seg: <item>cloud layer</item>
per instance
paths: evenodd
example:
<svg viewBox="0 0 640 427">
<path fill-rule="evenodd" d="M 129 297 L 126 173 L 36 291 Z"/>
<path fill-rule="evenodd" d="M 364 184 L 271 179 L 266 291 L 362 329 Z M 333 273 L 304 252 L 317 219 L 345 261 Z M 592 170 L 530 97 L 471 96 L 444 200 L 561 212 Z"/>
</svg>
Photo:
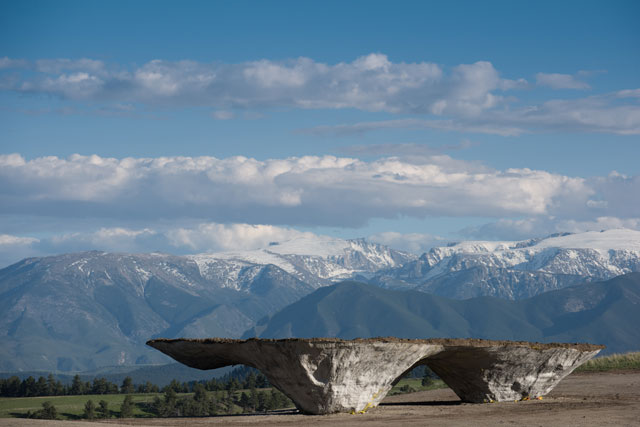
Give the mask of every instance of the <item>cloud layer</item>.
<svg viewBox="0 0 640 427">
<path fill-rule="evenodd" d="M 23 237 L 0 233 L 0 268 L 28 257 L 92 250 L 133 253 L 161 251 L 177 254 L 248 250 L 264 248 L 274 241 L 284 241 L 299 237 L 313 238 L 315 234 L 308 232 L 303 232 L 290 228 L 267 225 L 201 223 L 188 227 L 181 227 L 152 229 L 148 228 L 138 229 L 119 227 L 102 227 L 94 231 L 70 232 L 62 232 L 41 238 Z"/>
<path fill-rule="evenodd" d="M 527 103 L 515 97 L 525 88 L 533 90 L 537 87 L 523 78 L 507 79 L 488 61 L 457 65 L 449 68 L 429 62 L 394 63 L 384 54 L 372 53 L 349 62 L 326 64 L 302 57 L 285 61 L 262 60 L 234 64 L 155 60 L 137 67 L 124 67 L 90 59 L 51 59 L 32 62 L 0 57 L 0 90 L 36 94 L 46 94 L 91 105 L 95 111 L 120 111 L 119 106 L 143 105 L 147 108 L 197 106 L 210 108 L 212 119 L 226 120 L 244 116 L 236 114 L 236 110 L 259 110 L 272 108 L 335 109 L 349 108 L 372 112 L 383 112 L 406 116 L 400 119 L 342 125 L 334 128 L 318 127 L 313 132 L 336 133 L 363 132 L 383 128 L 429 128 L 455 131 L 489 133 L 507 136 L 541 130 L 640 134 L 640 106 L 638 102 L 638 89 L 627 89 L 612 93 L 575 99 L 551 99 Z M 560 89 L 590 89 L 589 85 L 571 74 L 539 73 L 535 75 L 536 85 Z M 590 73 L 580 72 L 583 77 Z"/>
<path fill-rule="evenodd" d="M 45 157 L 28 160 L 15 154 L 0 156 L 0 215 L 32 215 L 41 212 L 51 217 L 155 220 L 185 218 L 226 223 L 354 227 L 363 225 L 373 218 L 444 216 L 504 217 L 549 215 L 558 217 L 580 219 L 604 216 L 635 217 L 640 209 L 640 178 L 613 173 L 609 176 L 593 178 L 570 177 L 539 170 L 521 169 L 494 170 L 474 163 L 456 160 L 446 155 L 423 156 L 412 160 L 390 157 L 368 162 L 350 157 L 310 156 L 263 160 L 241 157 L 220 159 L 212 157 L 109 158 L 75 155 L 68 158 Z"/>
</svg>

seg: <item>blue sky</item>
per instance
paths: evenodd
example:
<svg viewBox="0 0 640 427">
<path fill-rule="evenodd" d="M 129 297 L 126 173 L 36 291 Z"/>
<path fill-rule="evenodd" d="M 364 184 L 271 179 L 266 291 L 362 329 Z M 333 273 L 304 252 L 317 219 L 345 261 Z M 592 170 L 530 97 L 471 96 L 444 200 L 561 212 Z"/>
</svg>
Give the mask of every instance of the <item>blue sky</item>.
<svg viewBox="0 0 640 427">
<path fill-rule="evenodd" d="M 96 248 L 101 250 L 188 252 L 251 248 L 304 233 L 366 238 L 417 252 L 450 239 L 521 239 L 561 231 L 578 231 L 616 227 L 640 228 L 640 56 L 639 3 L 634 1 L 582 2 L 248 2 L 73 2 L 3 1 L 0 8 L 0 266 L 26 256 Z"/>
</svg>

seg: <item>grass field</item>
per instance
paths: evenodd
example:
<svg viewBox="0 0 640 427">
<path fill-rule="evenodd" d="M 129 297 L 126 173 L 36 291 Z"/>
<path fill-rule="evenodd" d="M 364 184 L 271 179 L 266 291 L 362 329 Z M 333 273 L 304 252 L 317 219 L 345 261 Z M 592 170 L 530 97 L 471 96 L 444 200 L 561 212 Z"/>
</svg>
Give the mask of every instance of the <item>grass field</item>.
<svg viewBox="0 0 640 427">
<path fill-rule="evenodd" d="M 388 394 L 389 395 L 393 395 L 419 391 L 431 390 L 436 389 L 447 388 L 447 386 L 441 379 L 434 380 L 428 385 L 424 386 L 421 384 L 422 380 L 421 378 L 403 378 L 396 384 Z"/>
<path fill-rule="evenodd" d="M 575 370 L 578 372 L 613 371 L 611 370 L 640 370 L 640 352 L 630 352 L 632 353 L 615 354 L 608 356 L 599 357 L 588 361 L 577 369 Z"/>
<path fill-rule="evenodd" d="M 81 419 L 85 403 L 91 398 L 97 407 L 101 399 L 107 401 L 112 417 L 118 417 L 120 407 L 126 395 L 90 395 L 68 396 L 29 397 L 21 398 L 0 398 L 0 418 L 23 417 L 29 411 L 34 412 L 42 408 L 42 403 L 48 401 L 55 406 L 58 412 L 58 418 L 70 420 Z M 409 392 L 441 388 L 447 387 L 440 379 L 427 386 L 421 386 L 421 378 L 405 378 L 397 383 L 389 394 L 400 394 Z M 156 396 L 162 397 L 163 393 L 151 393 L 147 394 L 132 394 L 135 407 L 134 417 L 153 417 L 154 415 L 144 411 L 145 404 L 153 401 Z M 238 406 L 234 408 L 234 413 L 241 413 L 243 409 Z M 240 390 L 236 392 L 239 396 L 243 391 L 248 392 L 248 390 Z M 178 394 L 180 398 L 191 394 Z M 270 389 L 264 389 L 261 391 L 270 391 Z M 225 392 L 215 392 L 220 394 Z"/>
<path fill-rule="evenodd" d="M 91 398 L 97 407 L 100 400 L 104 400 L 108 402 L 112 416 L 117 416 L 125 395 L 91 395 L 69 396 L 28 397 L 22 398 L 0 398 L 0 417 L 4 418 L 24 416 L 29 411 L 34 412 L 42 408 L 42 403 L 46 401 L 50 402 L 56 407 L 60 419 L 80 419 L 82 415 L 85 403 Z M 157 394 L 132 394 L 134 404 L 151 402 Z M 134 416 L 141 417 L 148 417 L 152 415 L 142 411 L 139 405 L 135 405 Z"/>
<path fill-rule="evenodd" d="M 91 398 L 97 407 L 101 400 L 107 401 L 112 418 L 118 417 L 121 405 L 126 395 L 121 394 L 113 395 L 89 395 L 67 396 L 30 397 L 20 398 L 0 398 L 0 418 L 9 418 L 24 417 L 28 411 L 34 412 L 42 408 L 42 403 L 48 401 L 57 408 L 58 419 L 69 420 L 74 420 L 82 418 L 85 403 Z M 135 407 L 134 414 L 135 418 L 154 417 L 155 415 L 144 411 L 146 404 L 152 402 L 156 396 L 163 398 L 163 393 L 149 393 L 147 394 L 131 394 Z M 215 392 L 208 392 L 209 396 L 216 395 L 220 397 L 226 394 L 225 390 Z M 238 414 L 243 412 L 240 406 L 234 405 L 231 413 Z M 238 399 L 243 391 L 249 394 L 250 390 L 237 390 L 235 394 Z M 192 396 L 194 393 L 178 393 L 178 397 Z M 271 392 L 270 388 L 258 389 L 263 392 Z"/>
</svg>

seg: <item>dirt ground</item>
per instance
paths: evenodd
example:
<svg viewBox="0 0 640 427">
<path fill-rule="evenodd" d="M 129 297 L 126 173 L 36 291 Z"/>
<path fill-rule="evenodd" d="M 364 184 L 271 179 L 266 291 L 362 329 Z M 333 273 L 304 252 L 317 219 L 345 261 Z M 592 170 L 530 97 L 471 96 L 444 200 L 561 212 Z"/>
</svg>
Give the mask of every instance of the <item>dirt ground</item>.
<svg viewBox="0 0 640 427">
<path fill-rule="evenodd" d="M 574 373 L 559 384 L 554 391 L 540 401 L 506 402 L 487 404 L 462 404 L 455 394 L 447 389 L 392 396 L 385 399 L 380 406 L 361 415 L 339 414 L 320 416 L 306 416 L 291 412 L 262 415 L 227 416 L 204 418 L 144 419 L 116 420 L 90 423 L 86 422 L 9 419 L 0 419 L 0 427 L 8 426 L 103 427 L 108 423 L 110 427 L 121 426 L 199 426 L 220 425 L 243 426 L 328 426 L 338 424 L 345 426 L 378 426 L 401 425 L 492 426 L 498 425 L 557 426 L 611 425 L 622 426 L 640 426 L 640 371 L 608 373 Z"/>
</svg>

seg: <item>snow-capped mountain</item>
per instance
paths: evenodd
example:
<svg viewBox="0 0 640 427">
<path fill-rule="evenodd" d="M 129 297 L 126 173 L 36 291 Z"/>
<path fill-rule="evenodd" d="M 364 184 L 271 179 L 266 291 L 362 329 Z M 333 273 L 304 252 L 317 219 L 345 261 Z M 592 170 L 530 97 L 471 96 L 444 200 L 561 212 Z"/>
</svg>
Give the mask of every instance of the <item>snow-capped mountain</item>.
<svg viewBox="0 0 640 427">
<path fill-rule="evenodd" d="M 640 231 L 625 229 L 614 229 L 605 231 L 571 234 L 565 233 L 550 236 L 546 238 L 523 241 L 468 241 L 432 249 L 416 260 L 397 268 L 387 270 L 375 276 L 370 282 L 389 288 L 410 288 L 449 297 L 464 299 L 477 296 L 488 295 L 511 299 L 525 298 L 551 290 L 596 280 L 602 280 L 630 272 L 640 271 Z"/>
<path fill-rule="evenodd" d="M 106 365 L 158 362 L 165 357 L 146 348 L 143 342 L 153 337 L 206 337 L 210 336 L 237 337 L 262 318 L 303 297 L 318 287 L 359 275 L 372 275 L 379 269 L 396 267 L 417 257 L 360 240 L 348 241 L 330 238 L 317 238 L 275 243 L 262 250 L 185 256 L 161 254 L 125 254 L 94 251 L 26 259 L 0 271 L 0 338 L 4 342 L 0 352 L 0 370 L 36 369 L 59 370 L 91 369 Z"/>
<path fill-rule="evenodd" d="M 349 278 L 354 278 L 390 288 L 408 288 L 460 299 L 483 295 L 519 299 L 563 287 L 601 280 L 640 269 L 640 231 L 610 230 L 597 233 L 565 234 L 518 242 L 465 242 L 435 248 L 418 257 L 362 240 L 342 240 L 328 237 L 296 239 L 272 244 L 259 250 L 180 256 L 161 254 L 120 254 L 95 251 L 26 259 L 0 271 L 0 370 L 36 369 L 65 371 L 90 369 L 110 365 L 162 362 L 165 357 L 145 347 L 144 342 L 152 337 L 238 337 L 265 317 L 273 314 L 321 287 Z"/>
<path fill-rule="evenodd" d="M 358 276 L 369 277 L 379 270 L 399 267 L 410 261 L 417 259 L 415 255 L 391 249 L 385 246 L 360 239 L 354 240 L 345 240 L 324 236 L 312 238 L 301 237 L 283 242 L 273 242 L 266 248 L 250 251 L 226 252 L 186 256 L 197 264 L 202 277 L 215 282 L 223 286 L 241 290 L 246 279 L 242 276 L 248 268 L 271 264 L 280 268 L 295 277 L 315 287 L 323 286 L 338 281 Z"/>
</svg>

